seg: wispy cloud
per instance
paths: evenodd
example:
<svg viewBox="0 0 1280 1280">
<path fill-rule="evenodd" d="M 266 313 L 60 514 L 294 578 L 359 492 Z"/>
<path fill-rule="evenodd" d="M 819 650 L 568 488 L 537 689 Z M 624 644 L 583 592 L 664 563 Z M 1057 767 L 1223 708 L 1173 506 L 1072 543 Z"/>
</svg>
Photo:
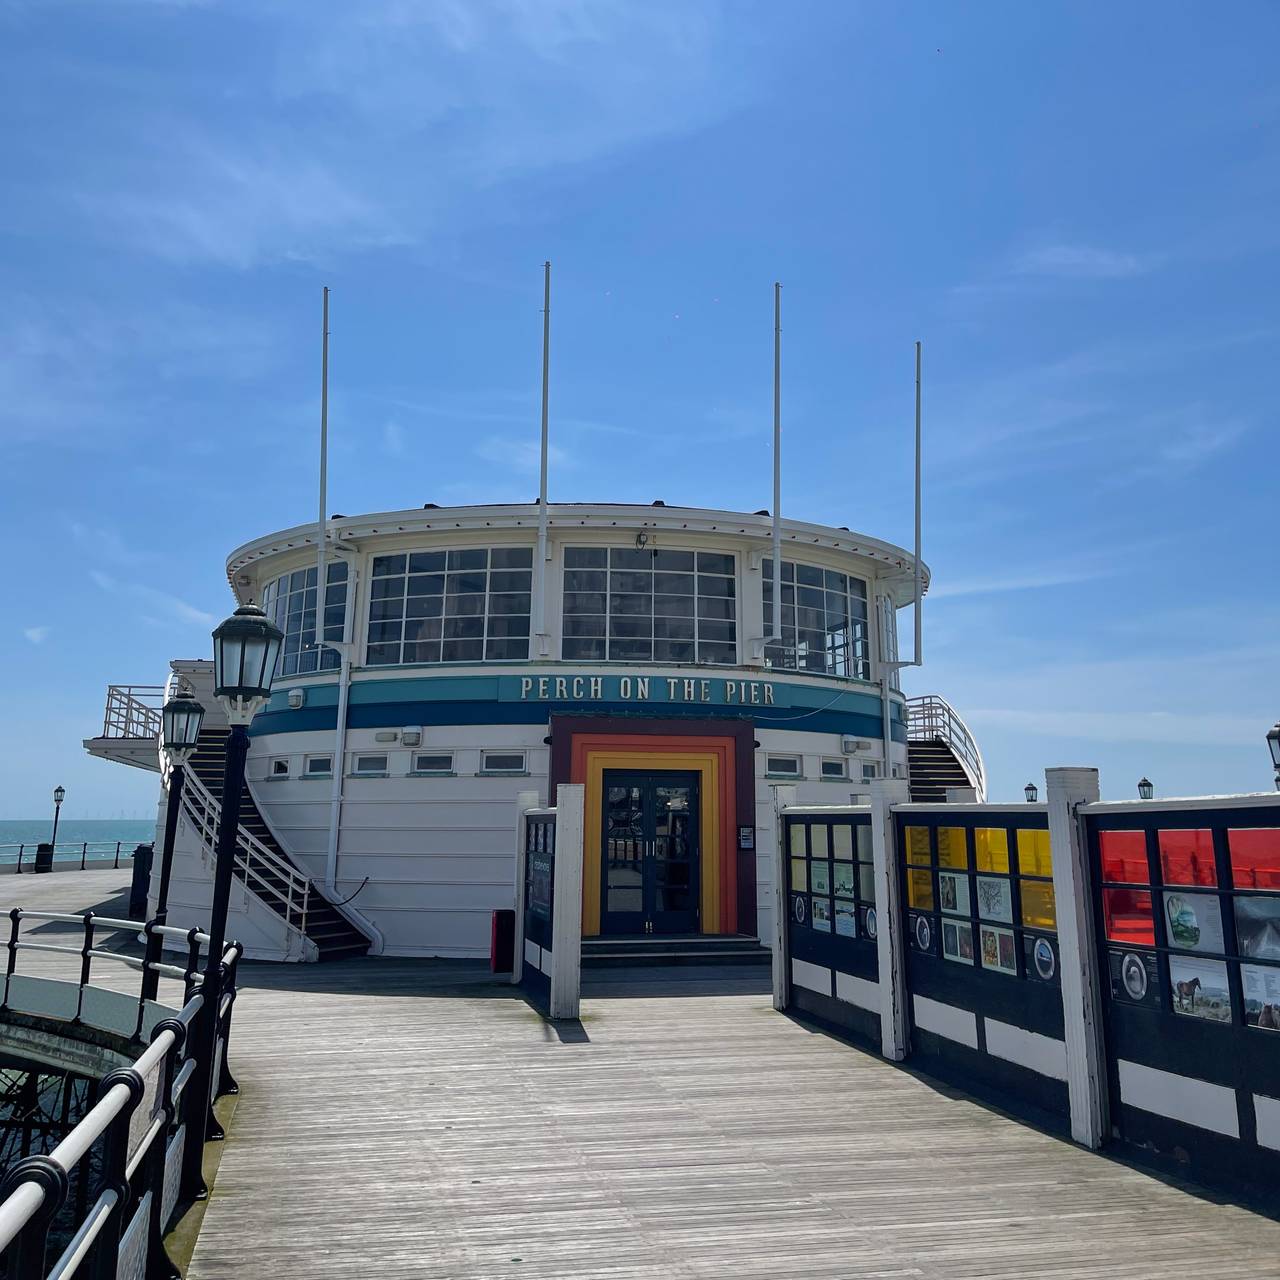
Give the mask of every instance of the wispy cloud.
<svg viewBox="0 0 1280 1280">
<path fill-rule="evenodd" d="M 1185 714 L 1144 710 L 1077 711 L 1054 708 L 977 708 L 966 711 L 966 719 L 978 728 L 989 727 L 1015 730 L 1029 737 L 1056 737 L 1098 742 L 1135 742 L 1205 746 L 1257 746 L 1259 737 L 1259 718 L 1251 716 Z"/>
<path fill-rule="evenodd" d="M 141 583 L 123 583 L 101 570 L 91 569 L 88 576 L 102 590 L 117 596 L 128 595 L 144 603 L 153 611 L 151 615 L 186 624 L 210 625 L 216 620 L 214 615 L 195 606 L 175 595 Z"/>
<path fill-rule="evenodd" d="M 1118 558 L 1109 565 L 1090 567 L 1070 567 L 1034 569 L 1021 573 L 1002 573 L 944 582 L 935 589 L 931 588 L 928 594 L 929 601 L 962 597 L 1034 590 L 1072 584 L 1090 582 L 1128 570 L 1128 563 L 1121 565 Z"/>
<path fill-rule="evenodd" d="M 506 437 L 492 436 L 480 442 L 475 451 L 478 457 L 488 462 L 525 473 L 537 474 L 540 470 L 540 445 L 538 441 Z M 549 464 L 560 468 L 570 463 L 565 451 L 551 444 L 548 450 Z"/>
<path fill-rule="evenodd" d="M 51 628 L 45 625 L 40 625 L 23 629 L 23 636 L 33 645 L 40 645 L 48 638 Z"/>
<path fill-rule="evenodd" d="M 1121 279 L 1143 274 L 1154 266 L 1155 260 L 1130 253 L 1082 244 L 1056 243 L 1026 250 L 1014 256 L 1009 269 L 1013 275 L 1099 280 Z"/>
<path fill-rule="evenodd" d="M 406 438 L 404 429 L 397 421 L 389 420 L 383 426 L 383 449 L 388 455 L 398 458 L 405 454 Z"/>
</svg>

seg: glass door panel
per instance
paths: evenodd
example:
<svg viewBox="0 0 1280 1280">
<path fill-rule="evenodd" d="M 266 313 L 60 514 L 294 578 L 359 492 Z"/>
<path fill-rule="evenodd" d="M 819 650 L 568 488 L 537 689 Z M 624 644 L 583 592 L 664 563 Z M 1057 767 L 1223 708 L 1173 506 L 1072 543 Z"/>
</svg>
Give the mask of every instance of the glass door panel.
<svg viewBox="0 0 1280 1280">
<path fill-rule="evenodd" d="M 654 786 L 653 897 L 651 915 L 656 933 L 695 932 L 697 921 L 696 843 L 697 787 L 694 778 L 680 782 L 657 781 Z"/>
<path fill-rule="evenodd" d="M 611 933 L 637 933 L 644 932 L 646 863 L 648 840 L 644 786 L 640 781 L 624 780 L 606 782 L 604 803 L 602 932 Z"/>
</svg>

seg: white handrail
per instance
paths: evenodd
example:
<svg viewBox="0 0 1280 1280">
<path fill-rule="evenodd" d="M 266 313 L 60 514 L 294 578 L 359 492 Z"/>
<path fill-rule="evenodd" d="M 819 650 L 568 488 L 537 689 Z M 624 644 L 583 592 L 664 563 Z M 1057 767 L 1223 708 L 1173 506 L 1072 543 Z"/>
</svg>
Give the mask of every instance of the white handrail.
<svg viewBox="0 0 1280 1280">
<path fill-rule="evenodd" d="M 257 897 L 279 904 L 286 924 L 305 934 L 311 887 L 311 881 L 241 825 L 237 830 L 234 873 Z M 220 806 L 193 769 L 187 769 L 182 796 L 183 815 L 191 822 L 199 837 L 203 848 L 211 854 L 215 852 Z M 283 891 L 263 875 L 260 868 L 267 868 L 285 883 Z"/>
<path fill-rule="evenodd" d="M 976 790 L 978 802 L 985 802 L 986 794 L 985 763 L 976 740 L 964 721 L 946 699 L 936 694 L 929 694 L 907 700 L 907 735 L 909 741 L 942 741 L 952 750 Z"/>
<path fill-rule="evenodd" d="M 161 708 L 165 692 L 165 686 L 123 685 L 108 685 L 102 738 L 155 739 L 159 735 L 161 727 Z"/>
</svg>

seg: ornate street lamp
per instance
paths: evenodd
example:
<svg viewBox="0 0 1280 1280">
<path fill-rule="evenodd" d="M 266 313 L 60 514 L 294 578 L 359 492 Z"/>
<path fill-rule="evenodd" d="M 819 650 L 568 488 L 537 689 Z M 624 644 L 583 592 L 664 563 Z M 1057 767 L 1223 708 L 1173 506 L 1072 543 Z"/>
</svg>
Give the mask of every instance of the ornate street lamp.
<svg viewBox="0 0 1280 1280">
<path fill-rule="evenodd" d="M 1278 721 L 1267 734 L 1267 740 L 1270 751 L 1275 772 L 1275 786 L 1280 791 L 1280 721 Z"/>
<path fill-rule="evenodd" d="M 243 605 L 214 630 L 214 694 L 225 711 L 231 726 L 226 745 L 216 849 L 215 875 L 208 930 L 209 938 L 203 983 L 197 1071 L 190 1084 L 211 1107 L 214 1091 L 213 1068 L 223 982 L 223 957 L 227 916 L 248 744 L 248 725 L 268 699 L 284 635 L 257 605 Z M 190 1167 L 184 1169 L 184 1179 L 190 1191 L 202 1185 L 197 1152 L 203 1143 L 192 1143 Z M 209 1110 L 209 1133 L 216 1136 L 221 1130 Z"/>
<path fill-rule="evenodd" d="M 51 842 L 53 849 L 56 855 L 56 841 L 61 805 L 64 801 L 66 792 L 63 786 L 59 785 L 54 788 L 53 794 L 53 798 L 55 806 L 55 812 Z"/>
<path fill-rule="evenodd" d="M 189 690 L 183 689 L 168 700 L 162 708 L 162 724 L 161 747 L 169 766 L 167 804 L 156 917 L 158 924 L 164 924 L 167 918 L 167 908 L 175 835 L 185 777 L 185 766 L 197 745 L 206 711 Z"/>
<path fill-rule="evenodd" d="M 1138 793 L 1141 800 L 1149 800 L 1153 798 L 1154 792 L 1154 784 L 1144 776 L 1138 783 Z"/>
<path fill-rule="evenodd" d="M 1024 789 L 1025 798 L 1028 803 L 1035 803 L 1038 798 L 1038 788 L 1035 783 L 1029 782 Z"/>
</svg>

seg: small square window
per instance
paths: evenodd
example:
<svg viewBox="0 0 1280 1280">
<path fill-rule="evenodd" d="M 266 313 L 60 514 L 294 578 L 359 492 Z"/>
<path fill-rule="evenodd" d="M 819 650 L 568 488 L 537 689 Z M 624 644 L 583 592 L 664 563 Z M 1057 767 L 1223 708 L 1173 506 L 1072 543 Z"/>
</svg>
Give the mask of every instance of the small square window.
<svg viewBox="0 0 1280 1280">
<path fill-rule="evenodd" d="M 878 777 L 879 767 L 875 762 L 871 763 L 862 763 L 862 777 L 864 782 L 869 782 Z"/>
<path fill-rule="evenodd" d="M 388 757 L 384 755 L 373 755 L 357 754 L 354 758 L 352 773 L 358 775 L 375 775 L 386 774 L 388 770 Z"/>
<path fill-rule="evenodd" d="M 526 769 L 526 758 L 524 753 L 500 752 L 482 752 L 482 772 L 491 773 L 524 773 Z"/>
<path fill-rule="evenodd" d="M 414 756 L 413 769 L 415 773 L 450 774 L 453 770 L 453 757 L 451 753 L 419 753 Z"/>
<path fill-rule="evenodd" d="M 837 759 L 823 759 L 821 766 L 822 778 L 842 780 L 847 779 L 847 762 L 842 758 Z"/>
<path fill-rule="evenodd" d="M 269 776 L 272 778 L 287 778 L 290 773 L 290 761 L 286 758 L 277 758 L 271 760 L 269 764 Z"/>
<path fill-rule="evenodd" d="M 312 777 L 322 776 L 327 777 L 332 775 L 332 756 L 328 755 L 308 756 L 305 763 L 305 772 L 307 776 Z"/>
<path fill-rule="evenodd" d="M 801 773 L 801 762 L 798 756 L 769 755 L 766 759 L 766 774 L 774 776 L 790 776 L 799 777 Z"/>
</svg>

